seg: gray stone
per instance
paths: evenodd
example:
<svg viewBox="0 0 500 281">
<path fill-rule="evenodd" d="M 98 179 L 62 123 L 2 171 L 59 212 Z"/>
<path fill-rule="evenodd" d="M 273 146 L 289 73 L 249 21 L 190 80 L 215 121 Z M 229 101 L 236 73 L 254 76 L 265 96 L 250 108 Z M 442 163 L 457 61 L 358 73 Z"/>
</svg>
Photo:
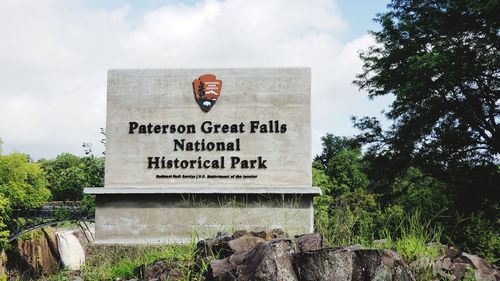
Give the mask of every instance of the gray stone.
<svg viewBox="0 0 500 281">
<path fill-rule="evenodd" d="M 238 237 L 244 236 L 249 234 L 250 233 L 246 230 L 238 230 L 234 232 L 232 236 L 233 239 L 240 238 Z"/>
<path fill-rule="evenodd" d="M 358 273 L 355 269 L 360 267 L 359 260 L 354 252 L 347 250 L 325 249 L 318 250 L 297 254 L 294 258 L 294 266 L 300 281 L 332 280 L 344 281 L 351 280 L 362 280 L 353 277 L 353 274 Z"/>
<path fill-rule="evenodd" d="M 265 242 L 266 240 L 262 238 L 249 235 L 246 235 L 232 240 L 228 242 L 229 247 L 235 252 L 240 251 L 245 251 L 250 249 L 256 245 L 260 243 Z"/>
<path fill-rule="evenodd" d="M 306 234 L 293 239 L 275 239 L 260 242 L 248 250 L 237 251 L 227 258 L 211 261 L 206 280 L 316 280 L 360 281 L 371 280 L 415 281 L 409 268 L 401 257 L 391 250 L 352 250 L 358 247 L 349 247 L 341 249 L 327 248 L 323 238 L 318 234 Z M 262 236 L 270 231 L 263 229 L 251 232 Z M 227 242 L 229 244 L 240 239 L 249 239 L 250 235 L 245 235 Z M 254 238 L 265 240 L 259 237 Z M 207 240 L 209 244 L 211 240 Z"/>
<path fill-rule="evenodd" d="M 243 281 L 248 280 L 266 280 L 270 281 L 277 280 L 289 280 L 291 281 L 298 280 L 293 268 L 292 259 L 292 255 L 297 252 L 297 247 L 296 242 L 292 239 L 276 239 L 258 244 L 250 250 L 236 253 L 230 257 L 217 261 L 211 262 L 207 280 L 239 280 Z"/>
<path fill-rule="evenodd" d="M 307 234 L 297 237 L 297 244 L 300 250 L 300 251 L 304 252 L 309 251 L 313 251 L 328 247 L 328 246 L 322 236 L 318 233 L 310 233 L 312 234 Z"/>
<path fill-rule="evenodd" d="M 432 260 L 425 257 L 414 261 L 410 266 L 414 272 L 423 272 L 431 268 L 432 277 L 436 279 L 457 280 L 461 280 L 466 276 L 474 275 L 475 280 L 495 281 L 500 280 L 500 274 L 499 270 L 482 259 L 480 257 L 466 253 L 461 252 L 456 249 L 442 245 L 438 245 L 440 249 L 440 256 Z"/>
<path fill-rule="evenodd" d="M 294 264 L 299 280 L 327 280 L 350 281 L 377 280 L 410 281 L 415 280 L 411 272 L 404 261 L 395 252 L 388 250 L 357 250 L 353 251 L 346 248 L 342 249 L 333 249 L 323 249 L 301 253 L 294 256 Z"/>
<path fill-rule="evenodd" d="M 378 240 L 374 240 L 373 243 L 375 245 L 381 245 L 386 243 L 389 241 L 386 239 L 376 239 Z"/>
</svg>

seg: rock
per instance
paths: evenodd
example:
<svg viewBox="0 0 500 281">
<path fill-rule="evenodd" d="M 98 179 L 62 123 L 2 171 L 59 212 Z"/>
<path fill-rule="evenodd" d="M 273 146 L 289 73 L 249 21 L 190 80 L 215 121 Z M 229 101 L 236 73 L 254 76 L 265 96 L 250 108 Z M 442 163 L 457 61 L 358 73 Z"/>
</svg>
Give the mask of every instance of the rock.
<svg viewBox="0 0 500 281">
<path fill-rule="evenodd" d="M 324 249 L 297 254 L 294 258 L 294 264 L 299 280 L 335 280 L 342 281 L 383 280 L 406 281 L 411 281 L 415 280 L 409 268 L 399 255 L 392 251 L 388 250 L 351 250 L 347 248 L 341 249 Z"/>
<path fill-rule="evenodd" d="M 362 245 L 358 244 L 353 244 L 355 245 L 348 246 L 343 249 L 347 249 L 353 251 L 359 250 L 363 248 Z"/>
<path fill-rule="evenodd" d="M 234 232 L 232 236 L 233 239 L 235 239 L 249 234 L 247 230 L 238 230 Z"/>
<path fill-rule="evenodd" d="M 76 276 L 72 277 L 71 281 L 84 281 L 84 279 L 79 276 Z M 131 281 L 130 279 L 129 281 Z"/>
<path fill-rule="evenodd" d="M 299 247 L 300 251 L 304 252 L 307 251 L 312 251 L 321 249 L 327 247 L 326 243 L 323 238 L 319 233 L 313 233 L 311 234 L 307 234 L 300 236 L 296 238 L 298 247 Z"/>
<path fill-rule="evenodd" d="M 404 260 L 395 252 L 391 250 L 356 250 L 355 252 L 360 261 L 362 267 L 357 269 L 364 275 L 363 279 L 352 279 L 355 280 L 382 280 L 405 281 L 415 280 L 412 273 Z"/>
<path fill-rule="evenodd" d="M 270 238 L 270 231 L 264 228 L 258 228 L 250 232 L 250 234 L 253 236 L 268 240 L 271 240 L 269 239 L 265 239 L 267 238 L 265 237 Z"/>
<path fill-rule="evenodd" d="M 271 236 L 273 239 L 280 238 L 289 238 L 289 235 L 281 229 L 275 229 L 271 230 Z"/>
<path fill-rule="evenodd" d="M 255 230 L 250 232 L 251 235 L 264 239 L 267 241 L 278 238 L 288 238 L 289 236 L 281 229 L 276 229 L 268 230 L 263 228 L 259 228 Z"/>
<path fill-rule="evenodd" d="M 171 268 L 175 268 L 177 264 L 171 265 L 169 266 L 165 260 L 158 260 L 153 263 L 149 265 L 144 265 L 139 267 L 134 270 L 134 276 L 140 276 L 144 280 L 151 280 L 155 279 L 160 280 L 177 280 L 179 274 L 177 270 Z"/>
<path fill-rule="evenodd" d="M 373 243 L 375 245 L 382 245 L 388 242 L 388 240 L 386 239 L 377 239 L 379 240 L 374 240 Z"/>
<path fill-rule="evenodd" d="M 31 232 L 31 239 L 24 240 L 22 239 L 18 239 L 13 242 L 12 247 L 7 251 L 8 260 L 8 264 L 22 272 L 29 272 L 33 276 L 46 276 L 54 274 L 59 268 L 60 258 L 58 248 L 58 243 L 52 228 L 45 228 Z"/>
<path fill-rule="evenodd" d="M 485 261 L 479 257 L 478 256 L 465 253 L 462 253 L 462 256 L 468 259 L 475 270 L 474 274 L 476 279 L 476 280 L 495 281 L 496 281 L 496 276 L 494 275 L 499 275 L 499 274 L 498 270 L 496 270 L 490 265 Z"/>
<path fill-rule="evenodd" d="M 361 250 L 361 245 L 356 245 L 342 249 L 329 248 L 320 234 L 315 233 L 299 236 L 294 239 L 286 238 L 274 238 L 268 241 L 263 241 L 274 236 L 285 235 L 275 230 L 271 231 L 261 229 L 250 231 L 250 235 L 241 235 L 245 232 L 238 232 L 232 235 L 233 239 L 227 243 L 234 254 L 228 257 L 211 262 L 206 278 L 208 280 L 226 281 L 231 280 L 325 280 L 379 280 L 414 281 L 413 276 L 409 268 L 400 256 L 389 250 Z"/>
<path fill-rule="evenodd" d="M 424 272 L 430 268 L 434 279 L 461 280 L 465 277 L 470 277 L 474 276 L 475 280 L 495 281 L 500 279 L 500 272 L 495 268 L 479 257 L 471 254 L 461 252 L 456 249 L 442 245 L 438 245 L 440 256 L 432 260 L 428 258 L 422 258 L 414 261 L 410 266 L 415 273 Z"/>
<path fill-rule="evenodd" d="M 209 280 L 264 280 L 298 280 L 293 268 L 292 259 L 293 254 L 299 251 L 295 239 L 277 239 L 264 242 L 258 244 L 249 251 L 242 251 L 222 260 L 211 262 L 207 278 Z"/>
<path fill-rule="evenodd" d="M 201 240 L 197 243 L 197 247 L 195 255 L 198 260 L 203 260 L 208 261 L 212 257 L 224 258 L 229 256 L 235 252 L 229 247 L 228 242 L 234 238 L 225 232 L 219 232 L 215 238 Z"/>
<path fill-rule="evenodd" d="M 267 241 L 263 239 L 262 238 L 248 235 L 245 235 L 232 240 L 227 243 L 229 247 L 233 252 L 244 251 L 251 249 L 253 247 L 258 244 Z"/>
<path fill-rule="evenodd" d="M 157 260 L 154 264 L 147 266 L 144 267 L 143 274 L 144 279 L 150 280 L 151 279 L 156 278 L 162 275 L 166 272 L 168 272 L 169 269 L 166 262 L 162 260 L 158 261 Z"/>
<path fill-rule="evenodd" d="M 226 281 L 231 280 L 288 280 L 292 281 L 299 280 L 380 280 L 411 281 L 415 280 L 409 268 L 401 257 L 391 250 L 362 250 L 360 244 L 341 249 L 329 248 L 320 234 L 315 233 L 299 236 L 294 239 L 286 238 L 270 238 L 287 235 L 280 230 L 273 230 L 257 229 L 249 233 L 242 231 L 238 231 L 233 234 L 231 240 L 217 241 L 218 237 L 199 242 L 198 246 L 215 248 L 214 245 L 228 244 L 222 248 L 229 248 L 233 254 L 218 260 L 211 261 L 206 276 L 206 280 Z M 228 236 L 222 235 L 223 240 Z"/>
<path fill-rule="evenodd" d="M 302 253 L 295 255 L 293 262 L 295 270 L 298 276 L 299 280 L 304 281 L 329 280 L 336 280 L 340 281 L 349 280 L 361 280 L 354 278 L 353 273 L 357 272 L 354 269 L 359 267 L 359 260 L 353 251 L 341 249 L 339 250 L 330 248 L 328 249 L 323 249 Z"/>
</svg>

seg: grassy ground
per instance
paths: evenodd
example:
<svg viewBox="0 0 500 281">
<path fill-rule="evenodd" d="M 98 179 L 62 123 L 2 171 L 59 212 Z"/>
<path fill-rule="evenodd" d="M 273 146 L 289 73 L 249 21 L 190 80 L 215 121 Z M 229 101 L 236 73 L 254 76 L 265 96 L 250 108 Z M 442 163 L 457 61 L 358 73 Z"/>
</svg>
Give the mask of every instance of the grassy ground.
<svg viewBox="0 0 500 281">
<path fill-rule="evenodd" d="M 203 274 L 206 269 L 206 265 L 202 265 L 200 271 L 195 263 L 194 256 L 196 246 L 194 242 L 186 245 L 137 246 L 112 246 L 98 247 L 94 249 L 87 259 L 86 264 L 82 267 L 80 272 L 74 272 L 63 270 L 57 274 L 42 280 L 61 281 L 71 280 L 73 276 L 78 275 L 85 280 L 115 280 L 121 278 L 126 279 L 139 278 L 143 277 L 144 272 L 138 270 L 141 266 L 151 264 L 160 259 L 166 261 L 168 267 L 174 269 L 180 273 L 181 277 L 179 280 L 201 280 Z"/>
</svg>

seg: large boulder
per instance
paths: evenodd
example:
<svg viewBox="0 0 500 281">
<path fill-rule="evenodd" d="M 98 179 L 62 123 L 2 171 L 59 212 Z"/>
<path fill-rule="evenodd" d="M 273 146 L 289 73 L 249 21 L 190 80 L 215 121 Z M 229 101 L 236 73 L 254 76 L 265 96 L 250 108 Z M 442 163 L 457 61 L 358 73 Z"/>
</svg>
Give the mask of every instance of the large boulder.
<svg viewBox="0 0 500 281">
<path fill-rule="evenodd" d="M 239 239 L 249 239 L 243 243 L 244 247 L 232 248 L 235 252 L 228 257 L 211 262 L 206 278 L 208 280 L 228 281 L 233 280 L 265 280 L 272 281 L 319 280 L 380 280 L 411 281 L 415 280 L 410 270 L 402 258 L 394 252 L 389 250 L 363 250 L 358 247 L 351 247 L 340 249 L 328 248 L 322 236 L 316 233 L 304 235 L 296 238 L 276 238 L 266 241 L 259 240 L 254 238 L 270 239 L 268 234 L 264 231 L 255 231 L 242 235 L 236 235 L 236 239 L 229 241 L 228 244 L 237 244 L 230 242 Z M 254 235 L 252 239 L 247 238 Z M 247 241 L 257 241 L 252 243 Z"/>
<path fill-rule="evenodd" d="M 230 257 L 220 260 L 212 262 L 210 266 L 208 280 L 267 280 L 298 280 L 293 267 L 292 258 L 293 254 L 297 252 L 298 248 L 295 239 L 281 238 L 257 244 L 251 250 L 238 252 Z"/>
<path fill-rule="evenodd" d="M 297 254 L 294 258 L 294 265 L 300 280 L 336 280 L 343 281 L 382 280 L 405 281 L 412 281 L 414 278 L 410 270 L 402 258 L 396 253 L 390 250 L 352 250 L 348 248 L 336 249 L 324 249 Z"/>
</svg>

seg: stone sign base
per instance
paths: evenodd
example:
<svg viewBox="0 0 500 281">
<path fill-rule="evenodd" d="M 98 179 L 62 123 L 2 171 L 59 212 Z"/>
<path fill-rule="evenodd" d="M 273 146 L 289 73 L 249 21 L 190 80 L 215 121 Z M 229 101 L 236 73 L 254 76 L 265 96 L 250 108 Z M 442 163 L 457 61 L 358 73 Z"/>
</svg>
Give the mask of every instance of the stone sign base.
<svg viewBox="0 0 500 281">
<path fill-rule="evenodd" d="M 257 188 L 231 188 L 85 188 L 85 193 L 96 195 L 96 243 L 113 244 L 123 244 L 136 243 L 140 244 L 173 243 L 186 243 L 194 239 L 201 239 L 211 237 L 220 231 L 232 231 L 240 229 L 253 230 L 259 227 L 271 228 L 281 228 L 290 235 L 309 233 L 313 232 L 314 217 L 312 199 L 321 192 L 315 187 L 275 188 Z"/>
</svg>

